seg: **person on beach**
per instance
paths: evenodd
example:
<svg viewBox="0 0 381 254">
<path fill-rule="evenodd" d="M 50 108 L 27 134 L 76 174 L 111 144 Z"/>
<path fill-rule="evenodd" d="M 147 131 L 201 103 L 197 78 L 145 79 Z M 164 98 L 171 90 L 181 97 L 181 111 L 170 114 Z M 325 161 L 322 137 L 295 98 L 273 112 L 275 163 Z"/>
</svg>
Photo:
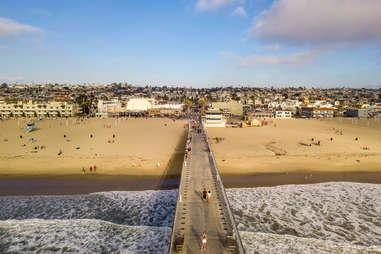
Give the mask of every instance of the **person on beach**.
<svg viewBox="0 0 381 254">
<path fill-rule="evenodd" d="M 96 172 L 96 168 L 97 168 L 95 164 L 93 167 L 94 172 Z"/>
<path fill-rule="evenodd" d="M 115 134 L 113 134 L 113 138 L 115 138 Z"/>
<path fill-rule="evenodd" d="M 202 251 L 206 251 L 207 247 L 206 248 L 207 241 L 207 237 L 205 232 L 202 233 L 202 238 L 201 249 Z"/>
<path fill-rule="evenodd" d="M 86 171 L 84 167 L 82 167 L 82 171 L 84 175 L 86 172 Z"/>
<path fill-rule="evenodd" d="M 90 166 L 89 171 L 92 172 L 92 168 L 93 170 L 92 166 Z"/>
</svg>

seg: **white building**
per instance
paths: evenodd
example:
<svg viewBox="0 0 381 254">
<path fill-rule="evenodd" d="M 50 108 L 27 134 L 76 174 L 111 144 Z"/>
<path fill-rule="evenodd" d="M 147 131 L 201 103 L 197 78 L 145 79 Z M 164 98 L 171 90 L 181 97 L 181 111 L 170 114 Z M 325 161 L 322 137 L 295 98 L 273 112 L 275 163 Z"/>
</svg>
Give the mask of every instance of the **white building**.
<svg viewBox="0 0 381 254">
<path fill-rule="evenodd" d="M 148 111 L 149 108 L 150 110 L 155 103 L 155 100 L 150 98 L 131 98 L 127 103 L 126 110 L 129 112 L 141 112 Z"/>
<path fill-rule="evenodd" d="M 207 127 L 225 127 L 226 125 L 226 120 L 224 119 L 223 112 L 219 110 L 217 110 L 213 109 L 215 110 L 210 110 L 206 112 L 206 115 L 204 119 L 204 125 Z"/>
<path fill-rule="evenodd" d="M 99 100 L 97 106 L 97 111 L 96 116 L 99 117 L 107 117 L 122 110 L 122 106 L 121 102 L 117 99 L 114 99 L 109 101 Z"/>
<path fill-rule="evenodd" d="M 292 116 L 292 112 L 290 111 L 276 111 L 275 114 L 275 118 L 291 118 Z"/>
<path fill-rule="evenodd" d="M 24 102 L 20 101 L 16 103 L 10 103 L 0 102 L 0 116 L 3 117 L 47 117 L 45 116 L 54 117 L 64 117 L 75 116 L 77 109 L 76 104 L 70 104 L 66 102 L 57 102 L 55 101 L 43 103 L 35 103 L 31 101 L 27 103 L 22 103 Z"/>
</svg>

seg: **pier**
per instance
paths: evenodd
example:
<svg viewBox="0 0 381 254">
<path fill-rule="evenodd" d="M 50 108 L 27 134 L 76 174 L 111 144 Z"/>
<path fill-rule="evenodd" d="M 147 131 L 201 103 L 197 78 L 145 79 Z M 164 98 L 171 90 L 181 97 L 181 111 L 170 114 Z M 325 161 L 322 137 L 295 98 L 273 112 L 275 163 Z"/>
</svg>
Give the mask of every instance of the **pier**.
<svg viewBox="0 0 381 254">
<path fill-rule="evenodd" d="M 219 254 L 226 253 L 245 253 L 234 220 L 225 191 L 208 139 L 207 133 L 205 128 L 200 134 L 193 130 L 189 126 L 188 137 L 187 147 L 191 147 L 191 151 L 185 156 L 182 170 L 174 222 L 171 237 L 171 244 L 169 250 L 169 254 L 180 253 L 214 253 Z M 202 199 L 202 191 L 204 188 L 212 192 L 211 200 L 207 201 Z M 207 250 L 201 251 L 202 233 L 205 232 L 207 237 Z"/>
</svg>

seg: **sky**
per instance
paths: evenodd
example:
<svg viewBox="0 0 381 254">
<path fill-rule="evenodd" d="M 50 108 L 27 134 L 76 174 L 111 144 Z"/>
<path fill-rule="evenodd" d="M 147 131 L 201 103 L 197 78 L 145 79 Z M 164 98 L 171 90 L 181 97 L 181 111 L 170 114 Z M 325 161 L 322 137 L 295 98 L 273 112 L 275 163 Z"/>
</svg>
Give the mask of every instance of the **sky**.
<svg viewBox="0 0 381 254">
<path fill-rule="evenodd" d="M 16 83 L 99 83 L 126 82 L 138 85 L 159 85 L 197 87 L 231 86 L 280 87 L 295 86 L 318 87 L 381 87 L 381 0 L 162 0 L 67 0 L 63 1 L 41 0 L 0 0 L 0 82 Z"/>
</svg>

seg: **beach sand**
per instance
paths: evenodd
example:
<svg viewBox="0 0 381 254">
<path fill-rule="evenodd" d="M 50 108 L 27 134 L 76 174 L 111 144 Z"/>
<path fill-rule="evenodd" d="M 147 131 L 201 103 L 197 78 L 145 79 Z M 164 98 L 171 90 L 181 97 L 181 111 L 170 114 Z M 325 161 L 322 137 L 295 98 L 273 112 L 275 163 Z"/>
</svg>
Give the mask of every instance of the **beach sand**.
<svg viewBox="0 0 381 254">
<path fill-rule="evenodd" d="M 273 119 L 267 126 L 246 128 L 208 128 L 209 137 L 221 175 L 267 173 L 344 172 L 381 172 L 381 119 L 335 119 L 327 120 L 305 119 Z M 220 142 L 216 141 L 215 137 L 222 138 Z M 315 145 L 319 140 L 321 145 Z M 363 150 L 366 146 L 370 150 Z"/>
<path fill-rule="evenodd" d="M 183 156 L 186 131 L 184 127 L 187 122 L 183 120 L 157 119 L 87 119 L 82 121 L 76 118 L 34 121 L 38 129 L 27 134 L 25 128 L 27 120 L 0 120 L 0 175 L 7 178 L 33 176 L 50 177 L 68 175 L 72 176 L 79 175 L 83 176 L 82 167 L 86 170 L 85 176 L 93 174 L 112 175 L 134 175 L 145 176 L 179 175 Z M 90 172 L 89 167 L 96 165 L 96 172 Z M 29 142 L 32 137 L 34 142 Z M 61 150 L 62 154 L 58 155 Z"/>
</svg>

